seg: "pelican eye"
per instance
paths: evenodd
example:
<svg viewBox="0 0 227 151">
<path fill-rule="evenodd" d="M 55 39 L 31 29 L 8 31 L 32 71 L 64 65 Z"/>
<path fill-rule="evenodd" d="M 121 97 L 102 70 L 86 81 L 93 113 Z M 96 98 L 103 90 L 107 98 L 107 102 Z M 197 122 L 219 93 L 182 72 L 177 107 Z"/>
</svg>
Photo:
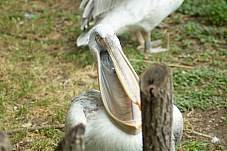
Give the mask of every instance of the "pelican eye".
<svg viewBox="0 0 227 151">
<path fill-rule="evenodd" d="M 106 46 L 106 42 L 105 44 L 104 38 L 100 37 L 100 35 L 96 35 L 95 37 L 96 43 L 100 46 L 104 47 L 105 49 Z"/>
<path fill-rule="evenodd" d="M 95 36 L 96 43 L 97 42 L 99 42 L 101 38 L 97 33 Z"/>
<path fill-rule="evenodd" d="M 103 38 L 101 37 L 99 36 L 101 35 L 96 34 L 95 37 L 96 42 L 99 44 L 101 43 L 99 42 L 101 42 Z"/>
</svg>

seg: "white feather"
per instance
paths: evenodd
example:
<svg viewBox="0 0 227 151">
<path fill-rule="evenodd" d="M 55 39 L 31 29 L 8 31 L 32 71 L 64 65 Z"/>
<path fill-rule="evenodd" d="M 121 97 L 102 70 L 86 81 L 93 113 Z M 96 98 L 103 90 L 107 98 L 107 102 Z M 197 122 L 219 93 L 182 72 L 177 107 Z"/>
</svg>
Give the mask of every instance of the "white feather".
<svg viewBox="0 0 227 151">
<path fill-rule="evenodd" d="M 96 5 L 90 5 L 85 6 L 85 10 L 84 13 L 86 14 L 83 19 L 82 25 L 82 29 L 87 25 L 88 25 L 92 18 L 91 16 L 96 19 L 94 25 L 99 24 L 108 24 L 112 26 L 114 30 L 117 34 L 121 34 L 127 31 L 144 31 L 149 32 L 155 27 L 165 18 L 174 11 L 182 4 L 183 0 L 121 0 L 123 1 L 110 0 L 106 1 L 107 4 L 101 6 L 102 0 Z M 77 46 L 86 45 L 88 44 L 88 37 L 89 33 L 78 37 L 77 42 Z M 96 13 L 90 11 L 90 14 L 86 11 L 91 9 L 93 6 Z M 97 7 L 99 8 L 97 11 Z M 94 0 L 89 0 L 92 1 Z"/>
<path fill-rule="evenodd" d="M 101 96 L 99 91 L 89 90 L 90 91 L 85 91 L 78 95 L 72 102 L 69 110 L 67 114 L 66 125 L 66 133 L 75 125 L 81 122 L 86 123 L 85 138 L 85 147 L 86 151 L 142 151 L 142 133 L 135 135 L 128 134 L 123 131 L 113 123 L 106 113 L 104 108 L 102 104 Z M 173 133 L 174 137 L 173 144 L 173 149 L 175 149 L 175 145 L 180 141 L 183 129 L 183 119 L 182 115 L 179 110 L 175 105 L 173 108 Z"/>
</svg>

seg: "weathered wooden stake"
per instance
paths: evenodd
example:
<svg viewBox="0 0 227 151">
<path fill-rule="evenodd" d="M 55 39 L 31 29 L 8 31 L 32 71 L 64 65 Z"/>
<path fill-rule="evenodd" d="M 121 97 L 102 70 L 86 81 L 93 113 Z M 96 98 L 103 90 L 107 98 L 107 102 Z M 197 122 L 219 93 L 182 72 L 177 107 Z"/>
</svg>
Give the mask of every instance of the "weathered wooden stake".
<svg viewBox="0 0 227 151">
<path fill-rule="evenodd" d="M 85 134 L 85 125 L 83 125 L 82 123 L 75 126 L 75 127 L 70 130 L 58 145 L 56 149 L 54 150 L 57 151 L 84 151 L 85 149 L 84 132 Z"/>
<path fill-rule="evenodd" d="M 11 151 L 12 150 L 11 146 L 11 142 L 7 134 L 1 131 L 0 132 L 0 151 Z"/>
<path fill-rule="evenodd" d="M 142 127 L 143 137 L 143 151 L 171 151 L 172 132 L 173 106 L 172 95 L 173 91 L 171 71 L 166 65 L 154 63 L 151 67 L 145 70 L 142 74 L 140 81 L 140 90 L 142 109 L 142 123 L 143 123 Z"/>
</svg>

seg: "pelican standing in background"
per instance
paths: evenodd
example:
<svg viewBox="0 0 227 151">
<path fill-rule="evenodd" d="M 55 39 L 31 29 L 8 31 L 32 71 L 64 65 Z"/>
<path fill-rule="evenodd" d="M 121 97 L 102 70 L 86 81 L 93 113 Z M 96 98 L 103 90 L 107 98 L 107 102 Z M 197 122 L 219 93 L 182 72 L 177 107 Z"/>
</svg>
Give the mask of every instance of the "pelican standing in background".
<svg viewBox="0 0 227 151">
<path fill-rule="evenodd" d="M 100 91 L 92 90 L 84 91 L 73 99 L 67 114 L 65 126 L 66 126 L 66 135 L 75 126 L 81 123 L 85 126 L 85 135 L 84 133 L 85 147 L 85 151 L 142 151 L 141 114 L 139 79 L 136 73 L 123 52 L 119 40 L 111 26 L 99 24 L 92 29 L 90 36 L 88 45 L 97 62 L 97 68 Z M 182 135 L 183 123 L 182 115 L 177 107 L 175 105 L 173 108 L 173 127 L 172 127 L 174 146 L 180 141 Z M 72 139 L 70 142 L 75 143 Z"/>
<path fill-rule="evenodd" d="M 161 23 L 161 21 L 174 11 L 182 4 L 183 0 L 83 0 L 80 5 L 80 9 L 83 9 L 81 30 L 88 29 L 90 25 L 92 27 L 98 24 L 108 24 L 112 26 L 114 30 L 117 34 L 121 34 L 127 31 L 135 32 L 135 34 L 140 44 L 139 49 L 145 49 L 145 52 L 149 53 L 153 53 L 167 50 L 159 47 L 157 48 L 152 48 L 152 45 L 156 45 L 155 42 L 152 43 L 150 38 L 151 30 Z M 77 40 L 77 46 L 86 45 L 88 44 L 88 42 L 90 31 L 87 31 L 80 35 Z"/>
</svg>

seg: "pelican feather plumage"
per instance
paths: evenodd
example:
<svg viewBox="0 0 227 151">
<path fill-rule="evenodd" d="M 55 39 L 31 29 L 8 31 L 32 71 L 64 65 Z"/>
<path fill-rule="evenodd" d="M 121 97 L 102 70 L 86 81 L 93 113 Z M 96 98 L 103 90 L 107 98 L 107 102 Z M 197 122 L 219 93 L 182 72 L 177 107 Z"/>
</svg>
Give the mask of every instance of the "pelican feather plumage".
<svg viewBox="0 0 227 151">
<path fill-rule="evenodd" d="M 90 32 L 89 28 L 91 28 L 98 24 L 108 24 L 112 26 L 117 34 L 121 34 L 127 32 L 125 31 L 130 31 L 134 32 L 140 44 L 140 48 L 145 47 L 146 50 L 150 52 L 156 52 L 155 48 L 151 49 L 152 45 L 150 37 L 151 30 L 161 23 L 161 21 L 178 8 L 182 4 L 183 0 L 120 0 L 83 0 L 80 5 L 80 9 L 83 9 L 81 28 L 81 30 L 87 29 L 87 31 L 83 33 L 78 37 L 77 42 L 77 46 L 86 45 L 88 44 L 88 40 Z"/>
<path fill-rule="evenodd" d="M 81 93 L 72 100 L 71 105 L 68 111 L 66 119 L 66 134 L 75 126 L 81 123 L 85 126 L 85 134 L 84 138 L 85 142 L 85 151 L 92 151 L 96 150 L 107 151 L 114 151 L 118 150 L 127 151 L 142 151 L 142 137 L 141 126 L 142 122 L 141 117 L 139 78 L 128 60 L 124 54 L 121 47 L 120 42 L 111 26 L 100 24 L 95 26 L 91 32 L 88 45 L 96 60 L 99 84 L 100 91 L 94 90 L 88 90 Z M 183 125 L 182 115 L 177 107 L 175 105 L 173 108 L 173 127 L 172 127 L 175 145 L 180 141 L 182 135 Z"/>
</svg>

